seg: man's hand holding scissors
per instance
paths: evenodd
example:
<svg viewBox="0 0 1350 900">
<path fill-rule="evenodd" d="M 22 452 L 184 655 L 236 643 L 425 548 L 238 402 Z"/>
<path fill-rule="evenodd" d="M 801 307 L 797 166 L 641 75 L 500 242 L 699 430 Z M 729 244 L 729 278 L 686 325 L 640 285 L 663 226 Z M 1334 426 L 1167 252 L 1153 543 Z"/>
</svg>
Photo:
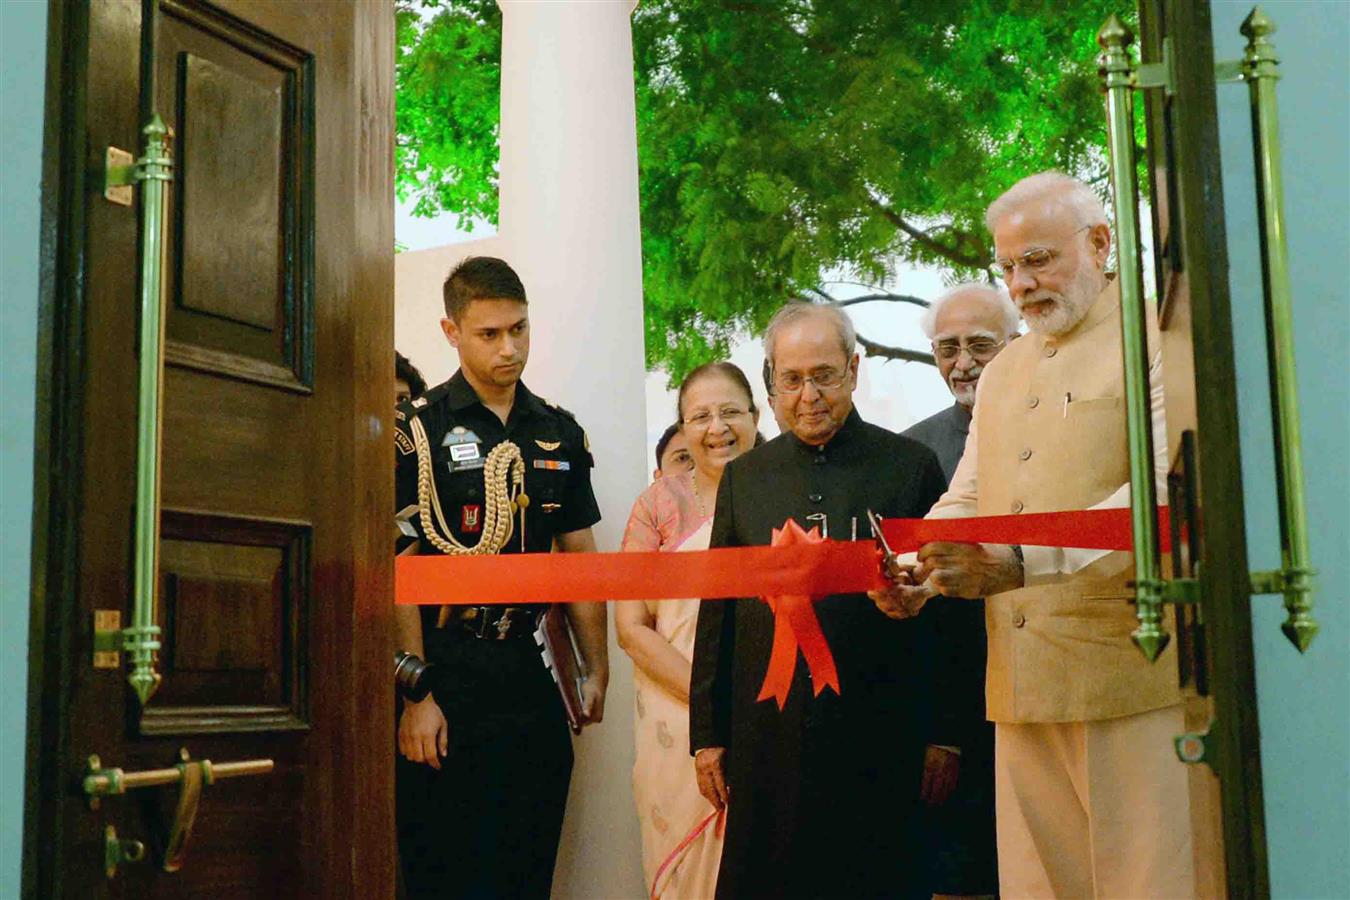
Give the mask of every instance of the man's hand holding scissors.
<svg viewBox="0 0 1350 900">
<path fill-rule="evenodd" d="M 907 619 L 918 615 L 926 603 L 936 592 L 926 583 L 916 584 L 914 565 L 901 563 L 887 542 L 882 529 L 880 518 L 869 509 L 868 516 L 873 532 L 881 548 L 881 565 L 883 573 L 893 584 L 885 589 L 869 591 L 868 596 L 884 614 L 893 619 Z"/>
</svg>

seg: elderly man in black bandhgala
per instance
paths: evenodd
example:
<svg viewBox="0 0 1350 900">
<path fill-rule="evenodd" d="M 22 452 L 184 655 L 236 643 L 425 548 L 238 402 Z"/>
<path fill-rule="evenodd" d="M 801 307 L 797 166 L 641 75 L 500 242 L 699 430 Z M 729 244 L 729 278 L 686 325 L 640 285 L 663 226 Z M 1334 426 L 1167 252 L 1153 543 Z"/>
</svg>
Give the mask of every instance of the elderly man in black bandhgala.
<svg viewBox="0 0 1350 900">
<path fill-rule="evenodd" d="M 702 791 L 716 805 L 727 804 L 727 833 L 717 897 L 927 897 L 925 868 L 917 857 L 918 806 L 927 755 L 937 778 L 953 755 L 933 713 L 934 658 L 932 614 L 903 622 L 887 618 L 865 594 L 821 598 L 813 605 L 837 664 L 841 691 L 815 694 L 805 661 L 799 656 L 786 705 L 757 701 L 770 655 L 775 620 L 767 605 L 752 597 L 738 601 L 706 600 L 700 606 L 691 682 L 691 745 Z M 868 537 L 867 510 L 886 517 L 921 517 L 944 489 L 945 479 L 935 455 L 919 443 L 863 421 L 851 404 L 858 364 L 853 327 L 844 313 L 834 308 L 797 303 L 780 309 L 764 333 L 776 416 L 791 430 L 728 464 L 719 487 L 711 543 L 715 547 L 769 544 L 773 530 L 790 518 L 806 529 L 820 525 L 834 538 Z"/>
</svg>

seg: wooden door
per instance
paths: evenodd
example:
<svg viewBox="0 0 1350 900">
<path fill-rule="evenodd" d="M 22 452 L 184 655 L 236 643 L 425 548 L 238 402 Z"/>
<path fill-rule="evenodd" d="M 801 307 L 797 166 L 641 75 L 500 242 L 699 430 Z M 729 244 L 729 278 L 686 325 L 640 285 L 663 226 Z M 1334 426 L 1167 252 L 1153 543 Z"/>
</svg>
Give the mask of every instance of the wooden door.
<svg viewBox="0 0 1350 900">
<path fill-rule="evenodd" d="M 1199 603 L 1176 604 L 1172 620 L 1186 713 L 1186 734 L 1178 736 L 1177 752 L 1189 756 L 1190 812 L 1198 897 L 1259 897 L 1268 895 L 1251 621 L 1250 577 L 1246 551 L 1226 241 L 1219 152 L 1214 55 L 1208 4 L 1181 0 L 1140 0 L 1140 48 L 1143 63 L 1162 63 L 1166 42 L 1173 71 L 1170 89 L 1152 88 L 1145 95 L 1155 277 L 1144 292 L 1158 308 L 1162 340 L 1170 468 L 1168 496 L 1158 498 L 1171 507 L 1175 551 L 1165 562 L 1165 577 L 1197 580 Z"/>
<path fill-rule="evenodd" d="M 391 524 L 393 11 L 391 3 L 160 0 L 95 0 L 90 4 L 53 4 L 53 98 L 49 103 L 49 187 L 56 187 L 45 257 L 54 265 L 43 339 L 52 373 L 45 402 L 50 467 L 39 476 L 39 584 L 32 767 L 25 876 L 28 891 L 42 897 L 383 897 L 393 891 L 392 706 L 390 671 Z M 104 199 L 102 173 L 108 146 L 141 154 L 141 129 L 152 108 L 170 126 L 173 167 L 167 223 L 158 615 L 162 683 L 144 707 L 128 686 L 126 659 L 95 667 L 93 637 L 96 610 L 129 624 L 137 461 L 137 383 L 141 233 L 139 208 Z M 270 758 L 271 773 L 222 779 L 204 788 L 182 868 L 164 872 L 160 846 L 175 817 L 176 787 L 140 788 L 90 806 L 82 782 L 90 755 L 127 773 L 175 765 L 181 752 L 217 763 Z M 144 842 L 145 860 L 121 862 L 108 874 L 107 839 Z"/>
</svg>

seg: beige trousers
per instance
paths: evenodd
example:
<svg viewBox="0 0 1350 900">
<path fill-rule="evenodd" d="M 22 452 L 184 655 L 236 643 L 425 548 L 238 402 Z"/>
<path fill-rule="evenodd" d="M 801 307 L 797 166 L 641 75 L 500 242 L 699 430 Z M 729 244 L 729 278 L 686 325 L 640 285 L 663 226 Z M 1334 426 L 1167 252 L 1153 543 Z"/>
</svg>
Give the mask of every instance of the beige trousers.
<svg viewBox="0 0 1350 900">
<path fill-rule="evenodd" d="M 1012 724 L 996 723 L 996 804 L 1000 891 L 1005 900 L 1029 898 L 1164 900 L 1195 897 L 1187 771 L 1173 751 L 1173 738 L 1184 730 L 1181 705 L 1120 718 L 1091 722 Z"/>
</svg>

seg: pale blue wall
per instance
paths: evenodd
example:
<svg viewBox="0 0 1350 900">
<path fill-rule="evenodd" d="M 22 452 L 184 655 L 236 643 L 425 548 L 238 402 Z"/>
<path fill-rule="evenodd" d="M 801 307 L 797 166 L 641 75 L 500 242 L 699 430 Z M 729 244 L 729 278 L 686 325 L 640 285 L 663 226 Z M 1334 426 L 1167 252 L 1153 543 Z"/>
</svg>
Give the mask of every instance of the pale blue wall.
<svg viewBox="0 0 1350 900">
<path fill-rule="evenodd" d="M 31 535 L 36 329 L 38 298 L 39 194 L 42 143 L 47 5 L 37 0 L 0 1 L 0 146 L 6 151 L 0 169 L 0 285 L 4 285 L 0 309 L 0 334 L 4 342 L 0 357 L 0 685 L 6 686 L 0 693 L 0 899 L 19 896 L 22 837 Z"/>
<path fill-rule="evenodd" d="M 1273 37 L 1282 65 L 1278 93 L 1304 447 L 1313 561 L 1320 571 L 1317 616 L 1322 630 L 1306 656 L 1300 657 L 1278 630 L 1284 614 L 1279 597 L 1254 598 L 1254 618 L 1258 697 L 1272 895 L 1277 898 L 1326 898 L 1350 896 L 1350 591 L 1350 60 L 1350 3 L 1298 1 L 1265 4 L 1278 29 Z M 1249 111 L 1246 86 L 1222 85 L 1219 89 L 1219 114 L 1235 335 L 1250 562 L 1253 568 L 1277 568 L 1279 557 Z M 1214 44 L 1219 58 L 1238 57 L 1244 42 L 1237 29 L 1252 3 L 1220 0 L 1213 5 Z"/>
</svg>

